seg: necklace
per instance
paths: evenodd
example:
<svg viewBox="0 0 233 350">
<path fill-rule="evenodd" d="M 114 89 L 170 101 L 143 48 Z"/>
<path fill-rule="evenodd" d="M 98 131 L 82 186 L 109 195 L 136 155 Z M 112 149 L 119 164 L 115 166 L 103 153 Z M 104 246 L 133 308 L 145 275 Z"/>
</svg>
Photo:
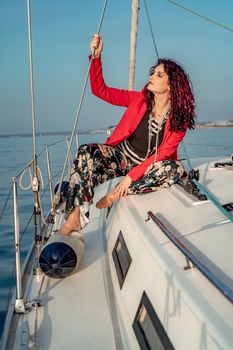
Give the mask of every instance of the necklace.
<svg viewBox="0 0 233 350">
<path fill-rule="evenodd" d="M 159 118 L 163 115 L 161 114 L 159 114 L 156 110 L 152 110 L 151 114 L 154 118 L 158 117 L 156 118 L 160 117 Z"/>
<path fill-rule="evenodd" d="M 166 121 L 170 112 L 170 106 L 168 106 L 168 107 L 164 114 L 159 118 L 154 115 L 154 111 L 149 114 L 148 127 L 148 144 L 147 151 L 146 155 L 144 159 L 147 159 L 150 153 L 154 151 L 155 149 L 155 160 L 157 156 L 158 143 L 159 141 L 159 136 L 161 129 L 162 131 L 162 126 Z M 151 149 L 151 142 L 153 134 L 152 131 L 152 120 L 154 119 L 158 125 L 158 132 L 157 134 L 155 148 L 154 146 L 152 151 Z"/>
<path fill-rule="evenodd" d="M 163 113 L 158 113 L 156 110 L 155 105 L 154 107 L 151 113 L 151 114 L 154 118 L 158 120 L 158 119 L 163 118 L 164 118 L 165 115 L 169 112 L 171 107 L 170 108 L 170 103 L 165 110 L 165 112 Z"/>
</svg>

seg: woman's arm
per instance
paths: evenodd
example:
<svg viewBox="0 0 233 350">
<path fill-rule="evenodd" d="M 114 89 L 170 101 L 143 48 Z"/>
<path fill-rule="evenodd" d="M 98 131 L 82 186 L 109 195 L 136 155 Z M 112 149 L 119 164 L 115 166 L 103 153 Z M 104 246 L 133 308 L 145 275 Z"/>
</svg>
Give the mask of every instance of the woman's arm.
<svg viewBox="0 0 233 350">
<path fill-rule="evenodd" d="M 102 70 L 101 55 L 103 47 L 103 43 L 102 39 L 99 35 L 95 34 L 91 42 L 90 46 L 92 53 L 93 58 L 92 63 L 90 69 L 90 75 L 91 89 L 93 94 L 98 97 L 111 104 L 126 107 L 128 107 L 132 100 L 136 98 L 140 93 L 138 92 L 125 90 L 109 87 L 106 85 L 103 76 Z M 88 57 L 91 59 L 91 56 Z"/>
</svg>

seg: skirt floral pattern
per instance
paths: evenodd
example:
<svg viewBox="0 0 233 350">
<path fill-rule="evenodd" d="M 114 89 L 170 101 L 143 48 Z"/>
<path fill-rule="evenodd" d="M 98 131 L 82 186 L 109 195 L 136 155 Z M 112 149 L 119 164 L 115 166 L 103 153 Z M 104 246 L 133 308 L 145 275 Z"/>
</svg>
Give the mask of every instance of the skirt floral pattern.
<svg viewBox="0 0 233 350">
<path fill-rule="evenodd" d="M 135 166 L 130 159 L 126 158 L 123 152 L 120 148 L 99 144 L 86 144 L 79 147 L 77 154 L 72 167 L 66 204 L 66 215 L 67 217 L 74 207 L 80 206 L 80 216 L 82 229 L 89 221 L 89 205 L 93 203 L 94 188 L 107 181 L 114 178 L 124 176 Z M 163 160 L 155 163 L 151 165 L 140 179 L 132 183 L 128 191 L 128 195 L 139 194 L 143 194 L 169 187 L 173 184 L 177 182 L 184 172 L 183 164 L 179 161 L 171 160 Z"/>
</svg>

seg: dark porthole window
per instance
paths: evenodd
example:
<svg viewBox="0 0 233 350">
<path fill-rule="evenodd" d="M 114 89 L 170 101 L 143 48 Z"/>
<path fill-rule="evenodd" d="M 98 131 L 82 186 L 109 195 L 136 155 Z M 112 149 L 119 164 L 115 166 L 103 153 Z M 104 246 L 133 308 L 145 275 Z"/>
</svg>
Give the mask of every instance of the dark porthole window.
<svg viewBox="0 0 233 350">
<path fill-rule="evenodd" d="M 133 328 L 139 344 L 140 349 L 147 350 L 172 350 L 174 349 L 166 333 L 164 328 L 159 319 L 152 305 L 145 292 L 144 292 L 137 311 L 133 324 Z"/>
<path fill-rule="evenodd" d="M 120 231 L 115 245 L 112 254 L 114 263 L 116 270 L 120 288 L 122 288 L 125 279 L 129 268 L 132 261 L 127 247 L 121 231 Z"/>
</svg>

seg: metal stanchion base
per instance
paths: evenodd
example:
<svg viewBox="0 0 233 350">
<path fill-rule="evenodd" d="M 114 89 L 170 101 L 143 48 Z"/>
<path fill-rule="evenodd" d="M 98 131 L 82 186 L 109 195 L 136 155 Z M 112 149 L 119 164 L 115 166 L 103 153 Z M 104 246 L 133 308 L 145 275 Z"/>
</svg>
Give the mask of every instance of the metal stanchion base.
<svg viewBox="0 0 233 350">
<path fill-rule="evenodd" d="M 23 298 L 19 299 L 16 299 L 15 303 L 15 307 L 14 312 L 18 314 L 21 313 L 23 314 L 29 311 L 27 309 L 26 311 L 25 304 Z"/>
<path fill-rule="evenodd" d="M 40 307 L 42 306 L 41 299 L 37 299 L 29 300 L 25 302 L 23 298 L 19 299 L 16 299 L 15 304 L 15 308 L 14 312 L 17 314 L 24 314 L 28 313 L 35 307 Z"/>
</svg>

